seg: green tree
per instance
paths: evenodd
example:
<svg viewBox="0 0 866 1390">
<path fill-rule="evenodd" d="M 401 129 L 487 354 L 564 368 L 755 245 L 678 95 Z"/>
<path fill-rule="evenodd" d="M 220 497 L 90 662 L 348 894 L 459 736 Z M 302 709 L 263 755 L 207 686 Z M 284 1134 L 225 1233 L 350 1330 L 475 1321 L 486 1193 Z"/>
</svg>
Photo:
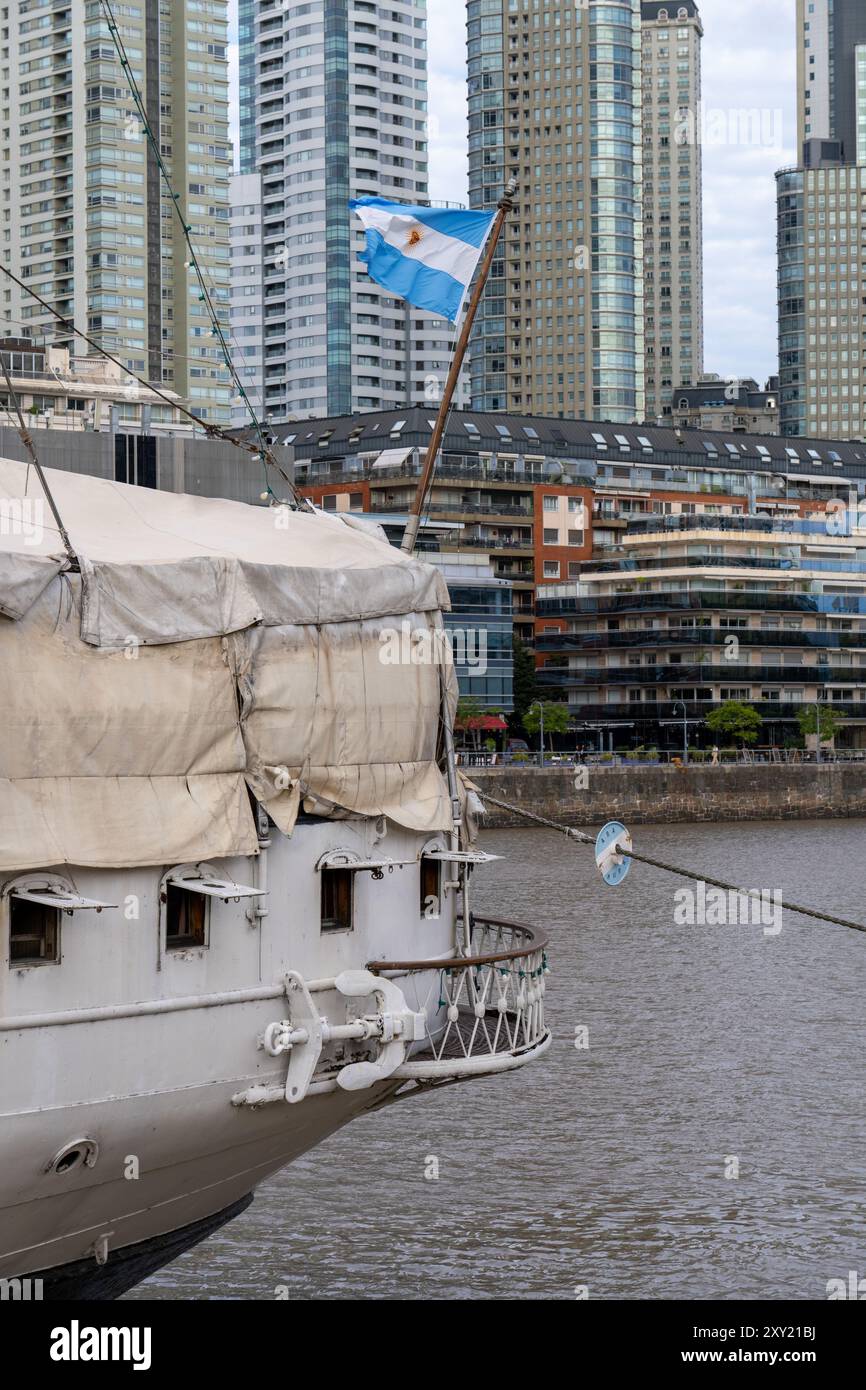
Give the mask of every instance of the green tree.
<svg viewBox="0 0 866 1390">
<path fill-rule="evenodd" d="M 830 707 L 823 705 L 817 705 L 811 704 L 798 711 L 797 718 L 801 733 L 804 737 L 816 734 L 818 727 L 818 719 L 820 714 L 820 733 L 821 743 L 832 742 L 841 725 L 841 719 L 838 713 Z"/>
<path fill-rule="evenodd" d="M 752 705 L 730 699 L 714 710 L 707 716 L 706 725 L 715 735 L 726 736 L 738 740 L 744 745 L 754 743 L 763 721 L 761 715 Z"/>
<path fill-rule="evenodd" d="M 549 736 L 553 734 L 563 734 L 567 732 L 570 718 L 567 704 L 560 702 L 545 701 L 535 703 L 525 714 L 523 722 L 524 727 L 530 735 L 539 733 L 541 725 L 541 708 L 543 704 L 545 734 Z"/>
<path fill-rule="evenodd" d="M 519 637 L 514 636 L 512 644 L 513 648 L 513 713 L 509 721 L 515 729 L 523 727 L 523 719 L 527 710 L 538 696 L 538 687 L 534 654 Z"/>
<path fill-rule="evenodd" d="M 471 696 L 459 698 L 456 713 L 456 723 L 462 731 L 464 747 L 469 742 L 477 749 L 481 730 L 469 728 L 471 724 L 483 718 L 485 711 L 478 699 Z"/>
</svg>

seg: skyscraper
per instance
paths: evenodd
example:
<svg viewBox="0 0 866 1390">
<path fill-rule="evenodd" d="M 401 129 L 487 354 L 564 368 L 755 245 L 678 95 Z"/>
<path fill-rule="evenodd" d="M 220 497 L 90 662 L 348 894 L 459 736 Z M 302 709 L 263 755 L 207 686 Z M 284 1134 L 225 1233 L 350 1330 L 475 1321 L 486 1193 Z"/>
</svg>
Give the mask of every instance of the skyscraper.
<svg viewBox="0 0 866 1390">
<path fill-rule="evenodd" d="M 645 418 L 641 101 L 641 0 L 595 0 L 564 6 L 527 0 L 468 0 L 469 155 L 470 204 L 478 209 L 493 206 L 512 172 L 519 180 L 516 209 L 507 221 L 472 339 L 472 400 L 475 409 L 629 421 Z"/>
<path fill-rule="evenodd" d="M 209 423 L 228 423 L 230 393 L 223 358 L 188 261 L 182 230 L 143 131 L 101 6 L 91 0 L 13 0 L 5 10 L 0 94 L 3 259 L 23 281 L 137 372 L 171 385 Z M 140 0 L 117 8 L 116 18 L 150 124 L 170 168 L 173 189 L 188 223 L 215 306 L 228 319 L 228 175 L 231 163 L 227 119 L 227 0 Z M 85 351 L 82 341 L 15 285 L 3 285 L 2 315 L 18 333 Z"/>
<path fill-rule="evenodd" d="M 673 5 L 644 0 L 641 6 L 643 44 L 642 65 L 643 89 L 642 112 L 643 149 L 646 414 L 649 420 L 671 415 L 673 391 L 696 384 L 703 371 L 703 330 L 701 38 L 704 33 L 695 0 Z"/>
<path fill-rule="evenodd" d="M 801 148 L 812 141 L 837 142 L 839 159 L 846 164 L 866 163 L 866 7 L 861 0 L 797 0 L 797 31 L 798 133 Z M 816 162 L 813 153 L 806 162 Z"/>
<path fill-rule="evenodd" d="M 863 367 L 866 326 L 866 274 L 860 256 L 861 219 L 866 211 L 866 9 L 861 0 L 797 0 L 798 131 L 802 142 L 802 166 L 777 174 L 777 201 L 780 421 L 781 434 L 845 439 L 866 437 L 866 372 Z"/>
<path fill-rule="evenodd" d="M 264 309 L 261 176 L 256 172 L 233 175 L 230 184 L 230 245 L 231 263 L 229 344 L 248 401 L 260 422 L 264 414 Z M 232 425 L 241 428 L 251 424 L 249 408 L 241 397 L 233 397 L 231 413 Z"/>
<path fill-rule="evenodd" d="M 356 254 L 365 247 L 361 225 L 348 208 L 349 198 L 374 195 L 400 203 L 428 202 L 426 0 L 390 0 L 387 9 L 365 0 L 316 0 L 298 5 L 275 0 L 244 0 L 240 38 L 242 170 L 258 169 L 262 177 L 265 309 L 265 413 L 273 422 L 297 416 L 333 415 L 438 400 L 448 369 L 453 334 L 447 321 L 406 306 L 372 281 Z"/>
</svg>

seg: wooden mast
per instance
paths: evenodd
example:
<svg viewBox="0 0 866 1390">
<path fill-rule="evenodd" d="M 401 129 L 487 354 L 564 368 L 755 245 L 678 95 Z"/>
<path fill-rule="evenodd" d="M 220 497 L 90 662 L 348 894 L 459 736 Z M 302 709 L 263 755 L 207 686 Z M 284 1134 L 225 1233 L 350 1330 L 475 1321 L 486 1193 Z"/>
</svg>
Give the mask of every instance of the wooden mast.
<svg viewBox="0 0 866 1390">
<path fill-rule="evenodd" d="M 401 546 L 402 552 L 411 554 L 415 547 L 425 500 L 432 478 L 444 430 L 480 300 L 488 277 L 506 216 L 513 206 L 513 198 L 517 185 L 516 179 L 512 177 L 497 205 L 498 211 L 493 223 L 488 243 L 476 284 L 469 302 L 450 368 L 435 424 L 428 447 Z"/>
</svg>

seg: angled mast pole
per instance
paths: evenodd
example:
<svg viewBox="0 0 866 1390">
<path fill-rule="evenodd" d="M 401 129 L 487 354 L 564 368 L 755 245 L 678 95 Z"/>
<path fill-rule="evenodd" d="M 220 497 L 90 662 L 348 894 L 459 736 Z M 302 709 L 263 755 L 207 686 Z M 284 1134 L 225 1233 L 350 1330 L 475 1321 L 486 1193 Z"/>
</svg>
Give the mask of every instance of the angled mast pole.
<svg viewBox="0 0 866 1390">
<path fill-rule="evenodd" d="M 517 184 L 516 178 L 512 177 L 497 205 L 498 210 L 491 229 L 487 247 L 473 292 L 470 299 L 455 349 L 435 424 L 432 433 L 401 545 L 401 551 L 409 555 L 414 551 L 426 498 L 431 485 L 443 434 L 479 304 L 491 267 L 506 216 L 513 206 L 513 199 Z"/>
<path fill-rule="evenodd" d="M 25 423 L 18 396 L 15 390 L 4 358 L 0 357 L 0 364 L 10 396 L 10 404 L 14 406 L 18 422 L 18 433 L 34 468 L 55 522 L 63 546 L 71 567 L 75 572 L 79 572 L 79 562 L 42 467 L 31 435 Z"/>
</svg>

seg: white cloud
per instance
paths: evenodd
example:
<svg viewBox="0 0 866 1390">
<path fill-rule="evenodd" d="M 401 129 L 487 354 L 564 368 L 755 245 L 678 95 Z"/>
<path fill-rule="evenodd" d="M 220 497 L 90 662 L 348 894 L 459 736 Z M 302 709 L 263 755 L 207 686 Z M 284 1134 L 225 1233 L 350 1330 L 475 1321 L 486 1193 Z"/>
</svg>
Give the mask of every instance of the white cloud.
<svg viewBox="0 0 866 1390">
<path fill-rule="evenodd" d="M 756 110 L 764 113 L 764 129 L 780 138 L 769 146 L 708 143 L 703 151 L 705 321 L 705 366 L 724 375 L 766 377 L 777 370 L 775 218 L 775 170 L 796 161 L 795 104 L 796 95 L 794 5 L 788 0 L 699 0 L 705 33 L 702 46 L 703 98 L 707 112 L 726 112 L 725 127 L 751 129 L 736 113 Z M 430 193 L 434 199 L 466 199 L 465 3 L 461 0 L 428 0 L 430 67 L 430 111 L 434 134 L 430 146 Z"/>
</svg>

